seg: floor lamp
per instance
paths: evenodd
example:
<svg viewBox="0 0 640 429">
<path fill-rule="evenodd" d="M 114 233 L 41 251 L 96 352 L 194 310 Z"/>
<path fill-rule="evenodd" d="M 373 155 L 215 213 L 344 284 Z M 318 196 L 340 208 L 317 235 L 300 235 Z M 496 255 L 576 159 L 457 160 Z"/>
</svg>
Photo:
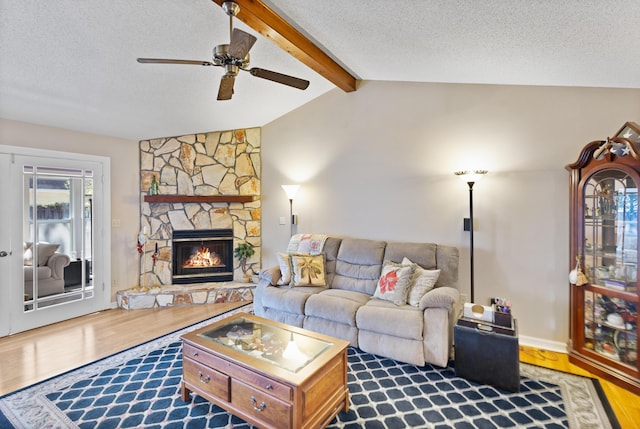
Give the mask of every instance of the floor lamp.
<svg viewBox="0 0 640 429">
<path fill-rule="evenodd" d="M 297 223 L 295 217 L 293 214 L 293 200 L 299 189 L 300 185 L 281 185 L 287 195 L 290 203 L 290 236 L 293 236 L 293 225 Z"/>
<path fill-rule="evenodd" d="M 474 303 L 474 239 L 473 194 L 473 185 L 485 175 L 489 171 L 485 170 L 476 170 L 472 171 L 459 171 L 454 173 L 468 184 L 469 192 L 469 219 L 467 223 L 465 218 L 465 230 L 470 230 L 470 301 Z"/>
</svg>

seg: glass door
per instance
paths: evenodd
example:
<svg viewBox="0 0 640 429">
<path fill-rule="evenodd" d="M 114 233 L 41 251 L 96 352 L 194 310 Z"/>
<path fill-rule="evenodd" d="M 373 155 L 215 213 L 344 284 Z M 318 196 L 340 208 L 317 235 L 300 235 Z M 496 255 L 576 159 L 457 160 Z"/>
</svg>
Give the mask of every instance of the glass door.
<svg viewBox="0 0 640 429">
<path fill-rule="evenodd" d="M 586 353 L 593 353 L 601 359 L 609 360 L 611 366 L 620 366 L 632 371 L 638 366 L 638 345 L 637 341 L 638 303 L 637 289 L 638 275 L 638 184 L 632 175 L 620 169 L 603 169 L 592 175 L 584 185 L 584 218 L 583 222 L 584 254 L 586 272 L 590 284 L 586 286 L 583 295 L 583 306 L 584 322 L 582 344 Z"/>
<path fill-rule="evenodd" d="M 23 170 L 23 226 L 24 290 L 25 310 L 35 310 L 62 303 L 93 298 L 94 292 L 91 269 L 92 241 L 92 209 L 94 173 L 91 169 L 81 168 L 65 168 L 30 165 L 24 165 Z"/>
<path fill-rule="evenodd" d="M 10 273 L 9 279 L 3 287 L 3 295 L 9 298 L 1 304 L 1 312 L 8 315 L 1 334 L 15 333 L 101 310 L 109 306 L 108 271 L 108 239 L 103 238 L 110 230 L 103 227 L 107 216 L 102 178 L 104 164 L 89 156 L 73 156 L 81 159 L 70 159 L 12 154 L 8 155 L 8 186 L 0 191 L 7 217 L 3 216 L 3 224 L 9 226 L 2 234 L 1 243 L 8 241 L 11 247 L 11 260 L 7 268 Z M 106 244 L 96 246 L 100 241 Z"/>
</svg>

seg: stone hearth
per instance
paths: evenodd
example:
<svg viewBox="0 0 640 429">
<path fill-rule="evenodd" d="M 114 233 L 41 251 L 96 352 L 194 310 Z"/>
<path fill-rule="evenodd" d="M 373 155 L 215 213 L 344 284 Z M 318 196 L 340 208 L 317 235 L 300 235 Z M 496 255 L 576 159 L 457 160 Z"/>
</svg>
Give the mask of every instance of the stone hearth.
<svg viewBox="0 0 640 429">
<path fill-rule="evenodd" d="M 156 287 L 147 290 L 131 289 L 117 292 L 116 297 L 118 307 L 127 310 L 192 305 L 247 301 L 252 301 L 255 284 L 228 282 L 193 285 L 170 286 Z"/>
<path fill-rule="evenodd" d="M 260 267 L 261 253 L 261 167 L 260 128 L 214 132 L 140 141 L 141 207 L 141 230 L 147 237 L 140 260 L 140 285 L 147 287 L 170 285 L 172 281 L 172 230 L 217 229 L 233 229 L 234 246 L 241 242 L 247 242 L 254 246 L 256 252 L 248 262 L 249 273 L 257 273 Z M 195 198 L 185 198 L 181 202 L 179 197 L 189 197 L 194 196 L 251 196 L 248 202 L 217 202 L 192 202 Z M 154 175 L 158 183 L 158 194 L 178 197 L 170 202 L 146 202 L 143 197 L 150 194 L 151 185 Z M 238 261 L 234 259 L 234 279 L 239 280 L 244 277 Z"/>
</svg>

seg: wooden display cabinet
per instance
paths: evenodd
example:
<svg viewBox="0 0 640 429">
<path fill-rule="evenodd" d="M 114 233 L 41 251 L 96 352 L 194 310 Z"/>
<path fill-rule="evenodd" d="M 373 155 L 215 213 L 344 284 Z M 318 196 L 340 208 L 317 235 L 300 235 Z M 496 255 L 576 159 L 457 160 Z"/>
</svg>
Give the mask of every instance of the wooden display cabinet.
<svg viewBox="0 0 640 429">
<path fill-rule="evenodd" d="M 638 226 L 638 189 L 640 185 L 640 128 L 636 123 L 628 122 L 613 137 L 588 143 L 582 150 L 576 162 L 565 167 L 570 171 L 570 269 L 574 269 L 578 261 L 587 279 L 570 285 L 570 327 L 569 358 L 570 362 L 640 395 L 640 368 L 638 358 L 638 308 L 640 300 L 638 289 L 640 258 L 638 254 L 639 231 Z"/>
</svg>

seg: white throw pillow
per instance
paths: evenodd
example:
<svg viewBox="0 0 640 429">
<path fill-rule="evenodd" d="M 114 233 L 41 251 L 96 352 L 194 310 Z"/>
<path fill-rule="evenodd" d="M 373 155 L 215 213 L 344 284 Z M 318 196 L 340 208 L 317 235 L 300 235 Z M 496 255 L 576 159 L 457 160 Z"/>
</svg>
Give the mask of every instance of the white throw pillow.
<svg viewBox="0 0 640 429">
<path fill-rule="evenodd" d="M 412 262 L 412 261 L 405 257 L 402 261 L 402 265 L 415 265 L 414 272 L 411 282 L 407 300 L 407 303 L 413 306 L 419 306 L 420 301 L 425 294 L 434 288 L 441 271 L 440 269 L 432 270 L 427 270 Z"/>
<path fill-rule="evenodd" d="M 38 266 L 45 266 L 50 258 L 58 249 L 60 245 L 58 244 L 52 244 L 43 242 L 37 243 L 38 261 Z"/>
<path fill-rule="evenodd" d="M 279 285 L 287 285 L 291 283 L 291 275 L 292 271 L 291 266 L 291 258 L 289 254 L 285 253 L 277 253 L 277 260 L 280 268 L 281 276 L 277 283 Z"/>
<path fill-rule="evenodd" d="M 58 244 L 52 244 L 44 242 L 40 242 L 36 244 L 36 248 L 38 259 L 38 266 L 42 267 L 46 265 L 50 257 L 56 252 L 60 245 Z M 29 266 L 33 264 L 33 245 L 29 246 L 27 242 L 28 247 L 23 256 L 24 261 L 24 265 L 29 265 Z"/>
<path fill-rule="evenodd" d="M 23 244 L 23 265 L 26 266 L 32 266 L 33 260 L 33 256 L 31 248 L 32 248 L 33 243 L 31 242 L 26 242 L 24 243 Z"/>
</svg>

